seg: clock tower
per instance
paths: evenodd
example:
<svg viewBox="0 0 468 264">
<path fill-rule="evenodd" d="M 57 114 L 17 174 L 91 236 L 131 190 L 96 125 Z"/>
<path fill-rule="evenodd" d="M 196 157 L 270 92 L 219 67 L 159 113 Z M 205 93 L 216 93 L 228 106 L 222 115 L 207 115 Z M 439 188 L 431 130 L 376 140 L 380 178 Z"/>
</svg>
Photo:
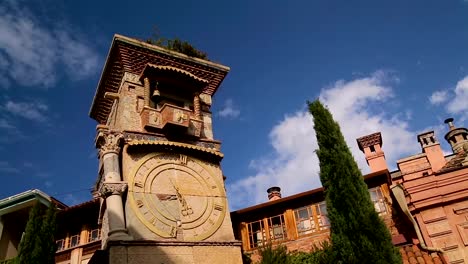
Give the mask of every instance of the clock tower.
<svg viewBox="0 0 468 264">
<path fill-rule="evenodd" d="M 93 258 L 96 263 L 224 263 L 242 263 L 240 242 L 234 239 L 224 183 L 224 179 L 220 164 L 223 155 L 220 150 L 220 142 L 213 138 L 211 110 L 212 97 L 229 71 L 228 67 L 205 60 L 191 57 L 120 35 L 115 35 L 100 79 L 89 115 L 98 122 L 95 144 L 99 151 L 99 172 L 95 188 L 101 200 L 99 221 L 102 225 L 102 250 Z"/>
</svg>

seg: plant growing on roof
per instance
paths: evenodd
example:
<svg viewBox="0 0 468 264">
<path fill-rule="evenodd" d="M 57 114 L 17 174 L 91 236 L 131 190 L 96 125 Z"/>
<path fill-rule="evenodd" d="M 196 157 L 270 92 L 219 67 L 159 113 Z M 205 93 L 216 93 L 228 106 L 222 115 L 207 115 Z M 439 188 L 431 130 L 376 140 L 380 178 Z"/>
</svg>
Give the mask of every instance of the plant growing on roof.
<svg viewBox="0 0 468 264">
<path fill-rule="evenodd" d="M 156 27 L 154 30 L 153 37 L 146 40 L 147 43 L 157 45 L 166 49 L 182 53 L 188 56 L 203 59 L 208 60 L 207 54 L 204 52 L 197 49 L 187 41 L 180 40 L 179 38 L 169 39 L 160 36 L 159 30 Z"/>
</svg>

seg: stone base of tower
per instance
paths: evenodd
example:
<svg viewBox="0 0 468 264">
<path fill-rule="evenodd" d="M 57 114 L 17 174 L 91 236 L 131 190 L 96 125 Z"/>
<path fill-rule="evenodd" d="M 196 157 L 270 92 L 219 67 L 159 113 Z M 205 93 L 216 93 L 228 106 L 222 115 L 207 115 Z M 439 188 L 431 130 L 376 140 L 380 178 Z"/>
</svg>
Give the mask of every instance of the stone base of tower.
<svg viewBox="0 0 468 264">
<path fill-rule="evenodd" d="M 241 241 L 223 242 L 171 242 L 149 241 L 108 241 L 107 249 L 97 251 L 88 264 L 179 264 L 203 264 L 207 263 L 234 264 L 242 264 L 241 245 Z"/>
</svg>

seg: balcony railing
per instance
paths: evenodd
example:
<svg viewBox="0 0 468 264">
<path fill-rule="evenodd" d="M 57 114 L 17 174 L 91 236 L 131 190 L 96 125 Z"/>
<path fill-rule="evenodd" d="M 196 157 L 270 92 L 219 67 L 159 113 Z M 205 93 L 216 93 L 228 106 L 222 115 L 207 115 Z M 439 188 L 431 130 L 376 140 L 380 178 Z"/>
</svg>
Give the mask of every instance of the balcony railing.
<svg viewBox="0 0 468 264">
<path fill-rule="evenodd" d="M 203 122 L 197 119 L 193 114 L 193 111 L 185 108 L 166 103 L 159 109 L 148 107 L 144 107 L 140 114 L 141 120 L 143 127 L 148 128 L 154 128 L 163 129 L 169 126 L 175 126 L 185 130 L 189 134 L 200 138 Z"/>
</svg>

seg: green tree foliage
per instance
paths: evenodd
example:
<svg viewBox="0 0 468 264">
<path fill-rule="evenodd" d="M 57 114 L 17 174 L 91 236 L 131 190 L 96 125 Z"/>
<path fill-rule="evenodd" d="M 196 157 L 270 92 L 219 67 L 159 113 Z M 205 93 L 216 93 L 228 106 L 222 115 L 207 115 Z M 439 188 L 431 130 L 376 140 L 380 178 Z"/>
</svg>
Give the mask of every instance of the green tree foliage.
<svg viewBox="0 0 468 264">
<path fill-rule="evenodd" d="M 30 211 L 27 225 L 19 246 L 19 252 L 16 259 L 17 263 L 22 264 L 38 263 L 51 264 L 55 263 L 55 255 L 56 247 L 54 238 L 56 229 L 56 211 L 53 205 L 49 206 L 45 214 L 39 202 L 37 202 Z"/>
<path fill-rule="evenodd" d="M 259 251 L 261 258 L 260 264 L 325 264 L 334 263 L 332 256 L 333 256 L 331 251 L 332 249 L 331 245 L 328 241 L 324 241 L 318 245 L 314 245 L 311 252 L 288 252 L 286 247 L 284 245 L 280 245 L 273 247 L 272 245 L 268 245 L 260 249 Z"/>
<path fill-rule="evenodd" d="M 289 258 L 288 254 L 287 249 L 284 245 L 279 245 L 275 247 L 274 247 L 270 244 L 269 244 L 264 247 L 260 249 L 259 250 L 260 255 L 262 260 L 258 263 L 261 264 L 277 264 L 281 263 L 288 264 L 289 262 Z"/>
<path fill-rule="evenodd" d="M 245 264 L 251 264 L 253 263 L 251 257 L 251 253 L 243 252 L 242 253 L 242 263 Z"/>
<path fill-rule="evenodd" d="M 32 208 L 29 214 L 29 218 L 26 227 L 25 231 L 22 238 L 19 246 L 19 250 L 17 258 L 19 264 L 34 263 L 38 263 L 33 255 L 33 251 L 36 244 L 36 237 L 40 234 L 42 222 L 42 211 L 41 206 L 38 201 Z"/>
<path fill-rule="evenodd" d="M 188 56 L 203 59 L 208 61 L 208 57 L 206 53 L 197 49 L 187 41 L 180 40 L 179 38 L 172 39 L 168 39 L 160 36 L 159 32 L 157 28 L 155 28 L 152 38 L 148 38 L 146 41 L 147 43 L 157 45 L 166 49 L 182 53 Z"/>
<path fill-rule="evenodd" d="M 335 259 L 334 263 L 401 263 L 402 261 L 398 251 L 392 244 L 389 231 L 376 212 L 370 198 L 368 190 L 361 173 L 345 141 L 338 124 L 334 121 L 330 112 L 324 107 L 319 100 L 308 102 L 309 110 L 314 119 L 314 126 L 319 148 L 316 152 L 318 156 L 320 165 L 320 178 L 325 191 L 328 215 L 331 223 L 331 233 L 332 251 Z"/>
<path fill-rule="evenodd" d="M 290 254 L 289 261 L 290 264 L 326 264 L 333 263 L 333 254 L 331 244 L 327 241 L 323 241 L 319 246 L 315 245 L 314 246 L 311 252 L 295 252 Z"/>
<path fill-rule="evenodd" d="M 41 226 L 40 235 L 36 237 L 35 245 L 33 253 L 33 256 L 42 261 L 39 263 L 50 264 L 54 264 L 55 262 L 56 242 L 55 244 L 56 221 L 56 210 L 54 206 L 49 206 L 46 213 Z"/>
<path fill-rule="evenodd" d="M 13 258 L 11 259 L 0 261 L 0 264 L 14 264 L 18 263 L 17 260 L 17 258 Z"/>
</svg>

